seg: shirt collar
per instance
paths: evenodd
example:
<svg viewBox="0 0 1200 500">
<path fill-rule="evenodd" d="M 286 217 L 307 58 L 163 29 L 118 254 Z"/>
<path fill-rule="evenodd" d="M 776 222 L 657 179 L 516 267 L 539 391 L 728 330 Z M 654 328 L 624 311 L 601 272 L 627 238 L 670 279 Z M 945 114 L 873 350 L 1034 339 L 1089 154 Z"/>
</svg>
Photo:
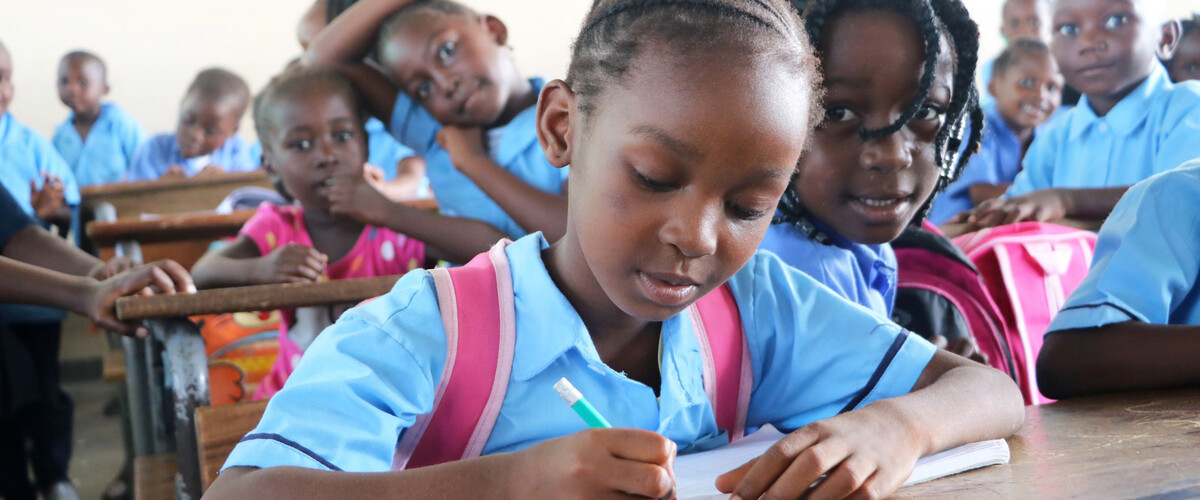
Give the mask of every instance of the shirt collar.
<svg viewBox="0 0 1200 500">
<path fill-rule="evenodd" d="M 504 131 L 502 140 L 496 153 L 496 160 L 501 165 L 509 165 L 532 144 L 537 143 L 536 128 L 536 105 L 527 108 L 521 112 L 507 124 L 503 126 Z M 529 80 L 535 93 L 539 93 L 545 84 L 545 79 L 536 77 Z"/>
<path fill-rule="evenodd" d="M 1082 96 L 1076 108 L 1075 115 L 1072 119 L 1070 134 L 1072 140 L 1076 139 L 1092 126 L 1103 120 L 1114 133 L 1124 136 L 1130 133 L 1139 126 L 1149 114 L 1153 99 L 1173 86 L 1168 77 L 1165 69 L 1161 64 L 1156 62 L 1147 78 L 1127 96 L 1120 101 L 1103 117 L 1098 116 L 1093 110 L 1086 95 Z"/>
<path fill-rule="evenodd" d="M 512 272 L 515 315 L 518 333 L 515 348 L 516 355 L 511 374 L 517 380 L 526 381 L 538 374 L 569 349 L 580 343 L 588 334 L 581 318 L 551 278 L 540 253 L 550 245 L 540 232 L 535 232 L 519 239 L 507 247 L 506 251 Z"/>
</svg>

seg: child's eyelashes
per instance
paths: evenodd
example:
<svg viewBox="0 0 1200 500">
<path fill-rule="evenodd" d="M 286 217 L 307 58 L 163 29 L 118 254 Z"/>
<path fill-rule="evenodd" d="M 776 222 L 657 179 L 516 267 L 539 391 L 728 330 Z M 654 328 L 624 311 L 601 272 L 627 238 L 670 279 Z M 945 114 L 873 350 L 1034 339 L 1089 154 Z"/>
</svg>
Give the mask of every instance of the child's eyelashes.
<svg viewBox="0 0 1200 500">
<path fill-rule="evenodd" d="M 945 112 L 941 109 L 933 105 L 927 104 L 922 106 L 914 117 L 915 120 L 936 120 L 940 121 Z"/>
<path fill-rule="evenodd" d="M 844 106 L 837 106 L 826 109 L 824 117 L 824 121 L 827 123 L 840 123 L 849 122 L 857 118 L 858 116 L 855 112 Z"/>
<path fill-rule="evenodd" d="M 734 217 L 740 220 L 747 221 L 751 221 L 760 219 L 768 215 L 768 210 L 757 210 L 749 209 L 734 203 L 727 203 L 727 208 Z"/>
<path fill-rule="evenodd" d="M 658 181 L 646 176 L 636 169 L 631 169 L 632 173 L 639 184 L 643 187 L 654 192 L 667 192 L 675 189 L 677 186 L 671 183 Z"/>
<path fill-rule="evenodd" d="M 1078 35 L 1079 29 L 1078 25 L 1071 23 L 1063 23 L 1056 28 L 1056 32 L 1060 35 L 1065 37 L 1072 38 Z"/>
<path fill-rule="evenodd" d="M 333 134 L 334 139 L 339 142 L 347 142 L 351 140 L 354 136 L 353 132 L 349 131 L 340 131 Z"/>
<path fill-rule="evenodd" d="M 1104 24 L 1105 28 L 1111 30 L 1119 28 L 1129 23 L 1131 19 L 1131 16 L 1127 14 L 1114 14 L 1106 18 Z"/>
</svg>

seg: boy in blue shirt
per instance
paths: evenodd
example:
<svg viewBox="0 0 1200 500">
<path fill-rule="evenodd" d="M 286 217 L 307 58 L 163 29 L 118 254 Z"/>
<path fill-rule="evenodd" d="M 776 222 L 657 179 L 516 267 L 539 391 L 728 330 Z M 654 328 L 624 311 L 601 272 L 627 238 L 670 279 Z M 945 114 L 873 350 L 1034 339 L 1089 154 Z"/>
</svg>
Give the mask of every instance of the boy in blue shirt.
<svg viewBox="0 0 1200 500">
<path fill-rule="evenodd" d="M 249 153 L 249 144 L 237 133 L 240 121 L 250 103 L 250 90 L 243 79 L 230 71 L 220 68 L 210 68 L 200 72 L 189 87 L 182 101 L 178 125 L 174 134 L 164 133 L 152 137 L 137 150 L 126 181 L 145 181 L 163 178 L 179 178 L 228 172 L 251 171 L 257 168 Z"/>
<path fill-rule="evenodd" d="M 1143 390 L 1200 385 L 1200 285 L 1200 203 L 1200 160 L 1194 160 L 1174 170 L 1151 177 L 1129 189 L 1100 230 L 1092 267 L 1086 279 L 1077 287 L 1049 327 L 1038 361 L 1038 381 L 1042 393 L 1057 399 L 1101 392 Z"/>
<path fill-rule="evenodd" d="M 1055 4 L 1052 50 L 1068 84 L 1085 95 L 1076 107 L 1057 118 L 1040 133 L 1025 156 L 1022 169 L 1003 199 L 985 202 L 963 218 L 974 225 L 986 227 L 1028 220 L 1052 221 L 1066 218 L 1103 220 L 1130 185 L 1200 156 L 1200 84 L 1193 82 L 1173 84 L 1156 56 L 1168 58 L 1179 40 L 1179 23 L 1168 19 L 1161 1 L 1141 0 L 1120 3 L 1118 8 L 1104 0 L 1058 0 Z"/>
<path fill-rule="evenodd" d="M 996 70 L 988 84 L 988 89 L 998 97 L 989 105 L 984 106 L 985 124 L 979 152 L 972 157 L 960 176 L 935 199 L 929 217 L 931 222 L 940 225 L 959 213 L 987 200 L 1001 196 L 1010 185 L 1020 169 L 1022 157 L 1034 139 L 1035 130 L 1053 116 L 1060 104 L 1063 79 L 1047 45 L 1037 40 L 1021 39 L 1009 46 L 995 61 Z"/>
<path fill-rule="evenodd" d="M 1002 23 L 1000 29 L 1001 34 L 1005 41 L 1010 46 L 1020 40 L 1034 40 L 1049 44 L 1051 27 L 1051 0 L 1006 0 L 1002 7 Z M 992 79 L 997 59 L 980 63 L 979 82 L 984 86 L 981 90 L 980 101 L 981 106 L 987 107 L 995 102 L 995 94 L 988 83 Z"/>
<path fill-rule="evenodd" d="M 1188 80 L 1200 80 L 1200 13 L 1180 21 L 1182 32 L 1180 41 L 1175 51 L 1170 58 L 1163 61 L 1173 82 L 1179 83 Z"/>
<path fill-rule="evenodd" d="M 83 51 L 74 51 L 65 55 L 59 63 L 57 86 L 60 100 L 71 109 L 71 114 L 55 131 L 52 142 L 63 159 L 71 166 L 77 182 L 81 187 L 119 182 L 124 178 L 138 146 L 146 140 L 146 133 L 139 123 L 114 103 L 101 101 L 109 90 L 106 65 L 97 55 Z"/>
<path fill-rule="evenodd" d="M 545 82 L 541 78 L 523 79 L 507 44 L 507 26 L 494 16 L 482 15 L 452 0 L 367 0 L 356 3 L 337 17 L 313 39 L 307 57 L 313 62 L 341 68 L 346 77 L 354 81 L 372 114 L 390 124 L 392 135 L 425 159 L 430 186 L 444 213 L 483 220 L 515 238 L 540 229 L 552 242 L 565 233 L 567 169 L 554 169 L 539 148 L 534 120 L 538 93 Z M 370 65 L 363 64 L 365 55 L 376 41 L 378 57 L 390 80 Z"/>
</svg>

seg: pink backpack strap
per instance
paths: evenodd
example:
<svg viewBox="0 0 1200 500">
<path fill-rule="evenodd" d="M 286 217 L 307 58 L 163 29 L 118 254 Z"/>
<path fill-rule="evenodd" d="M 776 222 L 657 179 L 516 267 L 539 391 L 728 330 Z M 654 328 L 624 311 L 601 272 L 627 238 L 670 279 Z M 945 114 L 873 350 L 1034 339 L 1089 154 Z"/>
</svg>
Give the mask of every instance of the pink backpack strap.
<svg viewBox="0 0 1200 500">
<path fill-rule="evenodd" d="M 447 356 L 444 370 L 435 392 L 432 412 L 420 416 L 399 442 L 393 461 L 393 470 L 416 468 L 479 456 L 491 433 L 503 402 L 512 367 L 515 338 L 515 323 L 512 284 L 508 261 L 504 249 L 511 241 L 504 239 L 460 268 L 431 270 L 437 292 L 439 306 L 447 339 Z"/>
<path fill-rule="evenodd" d="M 738 308 L 729 285 L 725 284 L 700 299 L 692 306 L 687 309 L 704 359 L 703 370 L 703 380 L 706 394 L 713 405 L 718 429 L 726 430 L 731 442 L 744 437 L 747 413 L 753 377 L 753 371 L 750 361 L 749 351 Z"/>
</svg>

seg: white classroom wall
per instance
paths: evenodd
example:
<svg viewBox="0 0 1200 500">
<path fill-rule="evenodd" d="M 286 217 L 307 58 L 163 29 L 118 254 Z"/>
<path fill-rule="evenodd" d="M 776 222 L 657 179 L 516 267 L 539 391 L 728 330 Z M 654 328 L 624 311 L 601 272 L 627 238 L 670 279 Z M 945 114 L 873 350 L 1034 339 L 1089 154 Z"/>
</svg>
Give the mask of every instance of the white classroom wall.
<svg viewBox="0 0 1200 500">
<path fill-rule="evenodd" d="M 109 65 L 110 97 L 143 123 L 151 134 L 173 129 L 179 98 L 193 75 L 202 68 L 219 65 L 241 74 L 256 92 L 300 50 L 295 38 L 295 23 L 313 0 L 21 0 L 0 0 L 0 38 L 13 56 L 16 94 L 10 109 L 17 118 L 48 137 L 68 113 L 59 101 L 54 84 L 58 59 L 72 49 L 85 48 L 99 54 Z M 569 56 L 569 46 L 591 1 L 587 0 L 463 0 L 480 11 L 493 13 L 506 22 L 519 66 L 525 74 L 555 78 L 564 75 Z M 981 28 L 981 59 L 991 58 L 1003 48 L 999 32 L 1000 0 L 964 0 Z M 1187 15 L 1194 0 L 1154 0 L 1167 2 L 1173 15 Z M 241 130 L 251 137 L 253 132 L 248 116 Z"/>
</svg>

